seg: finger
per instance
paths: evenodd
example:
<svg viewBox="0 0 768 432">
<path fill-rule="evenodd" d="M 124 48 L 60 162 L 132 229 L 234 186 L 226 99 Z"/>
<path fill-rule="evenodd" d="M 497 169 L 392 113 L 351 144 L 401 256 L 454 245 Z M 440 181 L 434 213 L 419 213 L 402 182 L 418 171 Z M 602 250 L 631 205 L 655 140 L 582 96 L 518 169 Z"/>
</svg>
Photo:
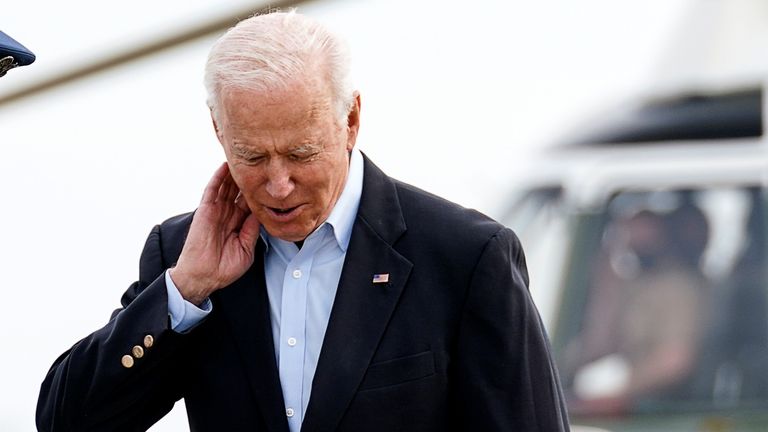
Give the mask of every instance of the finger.
<svg viewBox="0 0 768 432">
<path fill-rule="evenodd" d="M 226 194 L 224 198 L 228 203 L 233 203 L 237 196 L 239 192 L 239 188 L 234 180 L 230 171 L 230 174 L 227 180 L 228 187 L 226 191 Z"/>
<path fill-rule="evenodd" d="M 226 176 L 223 179 L 217 192 L 216 202 L 222 202 L 227 203 L 232 201 L 228 199 L 233 182 L 231 177 L 231 173 L 228 172 Z"/>
<path fill-rule="evenodd" d="M 225 162 L 218 168 L 212 177 L 209 181 L 204 191 L 201 203 L 213 203 L 217 199 L 218 193 L 222 183 L 228 174 L 229 172 L 227 163 Z"/>
<path fill-rule="evenodd" d="M 250 209 L 241 191 L 238 190 L 237 196 L 236 197 L 234 201 L 237 207 L 241 210 L 245 212 L 250 212 Z"/>
<path fill-rule="evenodd" d="M 260 225 L 254 214 L 250 212 L 243 223 L 239 233 L 239 237 L 241 242 L 242 247 L 249 251 L 253 250 L 258 239 L 260 231 L 259 232 Z"/>
<path fill-rule="evenodd" d="M 236 221 L 235 230 L 240 231 L 246 218 L 252 213 L 247 203 L 242 194 L 238 191 L 237 195 L 233 202 L 234 204 L 234 218 Z"/>
</svg>

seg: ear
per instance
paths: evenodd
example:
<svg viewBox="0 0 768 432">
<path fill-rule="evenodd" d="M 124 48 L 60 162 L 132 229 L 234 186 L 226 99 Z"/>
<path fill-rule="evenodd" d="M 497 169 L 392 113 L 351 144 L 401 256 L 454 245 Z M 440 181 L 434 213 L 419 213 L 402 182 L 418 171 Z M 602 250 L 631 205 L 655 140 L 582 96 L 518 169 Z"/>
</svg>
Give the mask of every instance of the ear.
<svg viewBox="0 0 768 432">
<path fill-rule="evenodd" d="M 347 152 L 352 151 L 355 145 L 359 130 L 360 124 L 360 113 L 361 105 L 359 92 L 355 91 L 353 94 L 353 101 L 350 108 L 347 119 Z"/>
<path fill-rule="evenodd" d="M 217 137 L 220 143 L 223 147 L 224 143 L 223 136 L 217 123 L 217 121 L 212 107 L 209 107 L 209 110 L 213 127 L 215 131 Z"/>
</svg>

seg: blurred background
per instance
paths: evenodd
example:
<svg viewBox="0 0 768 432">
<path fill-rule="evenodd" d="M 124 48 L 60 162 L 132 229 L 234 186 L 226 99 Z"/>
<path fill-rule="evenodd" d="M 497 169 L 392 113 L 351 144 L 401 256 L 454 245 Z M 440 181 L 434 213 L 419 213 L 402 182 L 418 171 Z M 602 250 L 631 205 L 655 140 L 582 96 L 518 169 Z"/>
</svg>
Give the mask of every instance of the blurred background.
<svg viewBox="0 0 768 432">
<path fill-rule="evenodd" d="M 388 174 L 500 219 L 519 231 L 529 255 L 533 292 L 550 331 L 577 422 L 617 430 L 752 430 L 731 419 L 740 402 L 740 383 L 750 379 L 736 360 L 707 358 L 708 378 L 699 380 L 697 398 L 672 397 L 700 415 L 664 420 L 682 406 L 665 404 L 668 397 L 626 402 L 634 365 L 623 347 L 593 347 L 587 340 L 602 339 L 592 328 L 616 327 L 625 296 L 620 286 L 637 285 L 643 257 L 635 250 L 655 237 L 669 238 L 657 223 L 694 207 L 682 220 L 704 219 L 704 251 L 686 253 L 700 280 L 725 281 L 745 260 L 759 268 L 763 252 L 745 239 L 760 238 L 764 200 L 763 80 L 766 75 L 768 10 L 761 0 L 544 1 L 318 0 L 279 3 L 319 19 L 349 41 L 353 55 L 353 73 L 362 97 L 362 125 L 358 146 Z M 208 177 L 224 158 L 211 127 L 202 86 L 202 68 L 211 43 L 238 19 L 276 3 L 240 0 L 136 1 L 123 5 L 87 0 L 17 2 L 5 10 L 0 28 L 36 53 L 37 61 L 0 79 L 0 179 L 4 201 L 0 218 L 4 341 L 0 363 L 0 431 L 32 431 L 38 387 L 54 359 L 76 341 L 104 324 L 137 273 L 138 257 L 149 229 L 167 217 L 194 209 Z M 152 431 L 186 431 L 183 402 Z M 693 353 L 661 351 L 657 361 L 685 369 Z M 741 356 L 762 360 L 762 334 Z M 719 303 L 695 293 L 678 297 L 680 304 Z M 767 285 L 758 283 L 746 302 L 760 305 Z M 734 308 L 746 301 L 728 289 L 718 291 Z M 768 330 L 763 308 L 746 327 Z M 692 334 L 681 329 L 665 340 L 675 347 Z M 748 405 L 753 411 L 761 409 L 761 380 Z M 704 326 L 669 321 L 663 329 Z M 750 427 L 766 431 L 767 424 L 757 418 Z M 699 320 L 706 306 L 689 312 Z M 640 231 L 633 238 L 611 233 Z M 722 125 L 712 120 L 734 117 Z"/>
</svg>

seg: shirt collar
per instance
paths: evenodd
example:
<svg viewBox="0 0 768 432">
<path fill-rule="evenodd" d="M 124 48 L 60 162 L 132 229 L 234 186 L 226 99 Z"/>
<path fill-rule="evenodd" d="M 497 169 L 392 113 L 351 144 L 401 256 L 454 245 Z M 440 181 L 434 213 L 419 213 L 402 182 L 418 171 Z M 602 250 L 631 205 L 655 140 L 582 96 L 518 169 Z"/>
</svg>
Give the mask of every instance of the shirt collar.
<svg viewBox="0 0 768 432">
<path fill-rule="evenodd" d="M 362 193 L 363 179 L 363 162 L 361 153 L 357 149 L 353 149 L 350 156 L 350 165 L 347 180 L 344 188 L 342 192 L 326 222 L 333 227 L 333 231 L 339 246 L 345 253 L 348 247 L 357 213 Z"/>
<path fill-rule="evenodd" d="M 345 185 L 342 192 L 328 217 L 314 232 L 320 230 L 324 224 L 330 225 L 335 239 L 338 245 L 342 251 L 346 252 L 351 238 L 352 230 L 359 206 L 362 193 L 363 181 L 363 176 L 364 172 L 362 154 L 355 147 L 350 154 L 350 163 Z M 261 237 L 268 251 L 271 242 L 274 238 L 269 235 L 261 226 Z"/>
</svg>

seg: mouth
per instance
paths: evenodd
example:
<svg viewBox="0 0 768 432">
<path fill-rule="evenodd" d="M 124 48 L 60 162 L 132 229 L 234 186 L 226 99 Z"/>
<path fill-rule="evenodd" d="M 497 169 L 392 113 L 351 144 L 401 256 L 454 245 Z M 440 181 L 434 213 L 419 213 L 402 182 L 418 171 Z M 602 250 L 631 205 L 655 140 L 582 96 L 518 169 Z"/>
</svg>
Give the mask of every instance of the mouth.
<svg viewBox="0 0 768 432">
<path fill-rule="evenodd" d="M 270 210 L 273 211 L 273 212 L 281 215 L 288 214 L 297 208 L 298 207 L 284 208 L 271 208 L 270 206 Z"/>
<path fill-rule="evenodd" d="M 265 206 L 265 208 L 272 218 L 279 221 L 284 222 L 294 218 L 300 213 L 301 209 L 301 205 L 293 207 L 273 207 Z"/>
</svg>

